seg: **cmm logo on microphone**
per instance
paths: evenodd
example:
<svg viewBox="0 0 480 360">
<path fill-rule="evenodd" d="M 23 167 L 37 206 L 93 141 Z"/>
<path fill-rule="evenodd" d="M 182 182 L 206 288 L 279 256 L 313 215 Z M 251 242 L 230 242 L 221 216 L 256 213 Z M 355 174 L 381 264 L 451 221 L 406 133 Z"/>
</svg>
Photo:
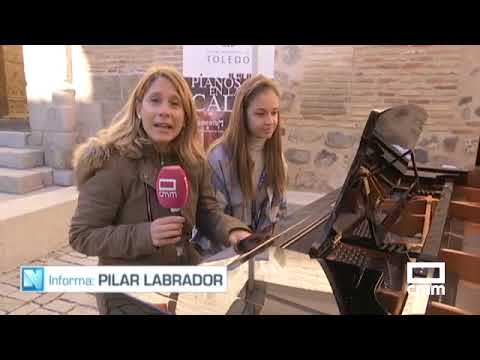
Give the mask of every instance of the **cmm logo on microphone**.
<svg viewBox="0 0 480 360">
<path fill-rule="evenodd" d="M 177 183 L 176 179 L 160 179 L 159 181 L 158 192 L 158 196 L 161 198 L 176 198 L 178 197 L 177 192 Z"/>
</svg>

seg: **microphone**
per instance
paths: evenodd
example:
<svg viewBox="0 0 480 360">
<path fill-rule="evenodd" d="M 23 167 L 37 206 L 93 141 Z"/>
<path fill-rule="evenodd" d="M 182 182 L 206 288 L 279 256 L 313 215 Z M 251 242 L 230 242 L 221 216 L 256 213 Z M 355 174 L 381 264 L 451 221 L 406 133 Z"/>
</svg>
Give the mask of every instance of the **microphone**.
<svg viewBox="0 0 480 360">
<path fill-rule="evenodd" d="M 163 207 L 169 209 L 172 215 L 180 215 L 181 209 L 187 204 L 189 187 L 185 171 L 179 165 L 174 165 L 172 166 L 166 166 L 161 169 L 156 180 L 156 193 L 159 204 Z M 176 245 L 177 255 L 182 256 L 184 252 L 183 250 L 184 238 Z"/>
</svg>

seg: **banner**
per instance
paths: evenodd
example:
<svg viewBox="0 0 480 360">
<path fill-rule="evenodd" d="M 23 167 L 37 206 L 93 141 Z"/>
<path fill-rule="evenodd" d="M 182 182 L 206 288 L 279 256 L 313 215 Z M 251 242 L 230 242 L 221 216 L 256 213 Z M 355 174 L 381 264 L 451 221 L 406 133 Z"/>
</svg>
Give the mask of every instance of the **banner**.
<svg viewBox="0 0 480 360">
<path fill-rule="evenodd" d="M 253 74 L 260 72 L 265 75 L 273 78 L 273 68 L 274 46 L 236 45 L 190 45 L 183 47 L 183 74 L 190 86 L 198 112 L 199 128 L 202 135 L 205 149 L 209 147 L 211 143 L 221 136 L 228 126 L 229 115 L 232 110 L 236 93 L 241 84 Z"/>
<path fill-rule="evenodd" d="M 227 292 L 227 272 L 225 266 L 22 266 L 20 270 L 21 284 L 21 292 L 86 292 L 97 293 L 150 292 L 187 292 L 191 293 L 198 292 Z"/>
</svg>

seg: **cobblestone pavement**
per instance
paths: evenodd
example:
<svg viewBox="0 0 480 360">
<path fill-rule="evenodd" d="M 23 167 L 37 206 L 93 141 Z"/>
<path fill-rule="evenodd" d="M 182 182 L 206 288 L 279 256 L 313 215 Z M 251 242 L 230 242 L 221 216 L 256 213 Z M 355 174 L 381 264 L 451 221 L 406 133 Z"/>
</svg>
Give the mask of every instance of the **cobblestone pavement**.
<svg viewBox="0 0 480 360">
<path fill-rule="evenodd" d="M 96 302 L 94 295 L 89 293 L 27 293 L 19 291 L 20 279 L 20 267 L 9 272 L 0 273 L 0 315 L 79 315 L 97 315 L 98 313 Z M 97 265 L 97 257 L 88 257 L 73 250 L 69 245 L 65 247 L 52 252 L 44 257 L 23 265 L 55 265 L 60 266 L 83 265 Z"/>
</svg>

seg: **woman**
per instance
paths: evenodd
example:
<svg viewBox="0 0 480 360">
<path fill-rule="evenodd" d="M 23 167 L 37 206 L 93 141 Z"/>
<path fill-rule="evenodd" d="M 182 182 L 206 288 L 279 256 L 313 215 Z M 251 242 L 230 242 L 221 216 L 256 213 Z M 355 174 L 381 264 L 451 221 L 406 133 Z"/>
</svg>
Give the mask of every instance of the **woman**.
<svg viewBox="0 0 480 360">
<path fill-rule="evenodd" d="M 177 255 L 176 247 L 183 236 L 191 236 L 192 229 L 196 227 L 215 242 L 231 245 L 250 235 L 249 228 L 233 217 L 226 216 L 218 206 L 211 183 L 211 173 L 198 140 L 196 112 L 188 84 L 176 70 L 166 67 L 157 67 L 146 73 L 139 82 L 119 115 L 119 119 L 77 149 L 74 156 L 75 176 L 79 191 L 78 206 L 71 222 L 69 238 L 72 247 L 83 254 L 99 257 L 99 265 L 190 265 L 198 263 L 198 255 L 190 244 L 186 244 L 182 256 Z M 161 166 L 174 164 L 182 166 L 186 171 L 190 191 L 187 205 L 182 209 L 182 216 L 171 216 L 168 209 L 162 208 L 156 200 L 155 181 Z M 124 302 L 123 297 L 113 294 L 98 294 L 97 301 L 101 314 L 136 312 L 134 306 Z"/>
<path fill-rule="evenodd" d="M 281 145 L 279 108 L 280 92 L 274 82 L 262 75 L 257 75 L 244 82 L 237 93 L 227 129 L 223 136 L 212 145 L 208 153 L 208 160 L 213 172 L 213 183 L 218 201 L 226 213 L 239 219 L 250 226 L 251 230 L 257 232 L 273 232 L 273 226 L 286 212 L 286 200 L 285 196 L 287 179 L 287 170 Z M 208 248 L 210 252 L 215 252 L 222 248 L 207 242 L 204 236 L 200 242 L 201 246 Z"/>
</svg>

